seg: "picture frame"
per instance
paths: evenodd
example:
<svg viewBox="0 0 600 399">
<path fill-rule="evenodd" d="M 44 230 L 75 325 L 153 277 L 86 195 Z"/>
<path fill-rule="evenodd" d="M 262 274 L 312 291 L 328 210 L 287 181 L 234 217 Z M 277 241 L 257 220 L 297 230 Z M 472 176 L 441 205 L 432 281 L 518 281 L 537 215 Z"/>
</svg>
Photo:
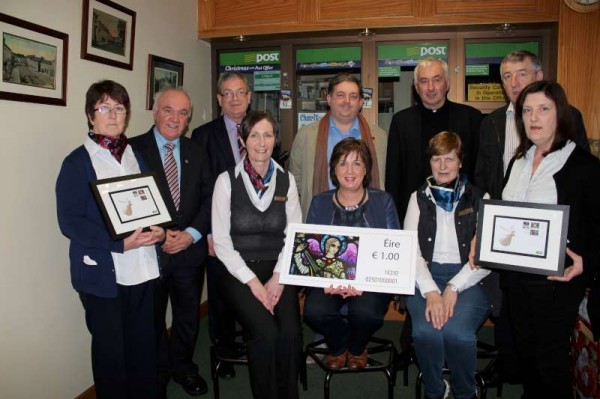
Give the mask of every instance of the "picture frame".
<svg viewBox="0 0 600 399">
<path fill-rule="evenodd" d="M 548 276 L 563 276 L 570 206 L 494 200 L 482 200 L 479 207 L 475 264 L 487 268 L 515 271 Z"/>
<path fill-rule="evenodd" d="M 286 239 L 283 257 L 284 261 L 280 271 L 280 283 L 308 287 L 351 286 L 362 291 L 412 295 L 415 291 L 416 265 L 419 254 L 417 231 L 411 231 L 308 224 L 290 223 L 287 227 Z"/>
<path fill-rule="evenodd" d="M 3 42 L 2 69 L 2 78 L 0 82 L 0 99 L 63 106 L 67 105 L 67 84 L 69 35 L 49 28 L 4 14 L 0 12 L 0 36 Z"/>
<path fill-rule="evenodd" d="M 183 86 L 184 63 L 161 57 L 155 55 L 149 54 L 148 63 L 147 86 L 147 93 L 146 106 L 148 110 L 152 110 L 154 103 L 154 99 L 157 92 L 166 87 L 179 87 Z"/>
<path fill-rule="evenodd" d="M 141 173 L 126 176 L 97 180 L 90 183 L 96 200 L 113 239 L 120 239 L 124 238 L 140 227 L 147 228 L 152 225 L 166 227 L 173 225 L 173 219 L 158 187 L 153 173 Z"/>
<path fill-rule="evenodd" d="M 81 45 L 81 58 L 87 60 L 125 69 L 133 70 L 133 61 L 135 40 L 136 12 L 109 0 L 83 0 L 82 30 Z"/>
</svg>

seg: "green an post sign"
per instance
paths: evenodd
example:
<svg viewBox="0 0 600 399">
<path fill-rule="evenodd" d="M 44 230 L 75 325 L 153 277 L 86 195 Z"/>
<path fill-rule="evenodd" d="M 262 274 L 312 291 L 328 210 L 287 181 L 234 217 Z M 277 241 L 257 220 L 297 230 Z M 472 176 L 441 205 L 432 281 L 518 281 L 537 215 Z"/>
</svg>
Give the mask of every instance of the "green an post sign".
<svg viewBox="0 0 600 399">
<path fill-rule="evenodd" d="M 420 59 L 430 57 L 439 58 L 447 61 L 448 55 L 448 45 L 445 43 L 432 43 L 428 44 L 392 45 L 378 45 L 378 71 L 379 77 L 399 77 L 402 66 L 412 67 L 416 65 Z"/>
</svg>

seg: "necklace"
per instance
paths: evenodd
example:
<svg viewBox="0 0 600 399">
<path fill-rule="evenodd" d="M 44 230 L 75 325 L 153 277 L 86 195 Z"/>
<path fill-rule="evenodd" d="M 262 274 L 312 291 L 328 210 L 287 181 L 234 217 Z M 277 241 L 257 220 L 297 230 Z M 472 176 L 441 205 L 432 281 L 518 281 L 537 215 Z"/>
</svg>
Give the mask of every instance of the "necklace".
<svg viewBox="0 0 600 399">
<path fill-rule="evenodd" d="M 345 210 L 348 211 L 353 211 L 359 208 L 365 200 L 367 191 L 365 188 L 361 199 L 357 204 L 348 206 L 342 204 L 340 200 L 338 195 L 339 189 L 337 189 L 334 194 L 336 202 Z"/>
</svg>

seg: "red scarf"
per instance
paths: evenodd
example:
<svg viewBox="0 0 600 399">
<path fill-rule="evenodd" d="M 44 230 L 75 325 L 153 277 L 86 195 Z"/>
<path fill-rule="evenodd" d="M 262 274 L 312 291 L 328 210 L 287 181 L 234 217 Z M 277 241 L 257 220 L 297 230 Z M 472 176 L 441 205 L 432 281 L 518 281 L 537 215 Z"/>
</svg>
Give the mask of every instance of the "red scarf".
<svg viewBox="0 0 600 399">
<path fill-rule="evenodd" d="M 112 137 L 94 133 L 91 130 L 88 134 L 89 137 L 102 148 L 108 149 L 113 157 L 120 163 L 123 154 L 128 144 L 128 141 L 124 133 L 117 137 Z"/>
</svg>

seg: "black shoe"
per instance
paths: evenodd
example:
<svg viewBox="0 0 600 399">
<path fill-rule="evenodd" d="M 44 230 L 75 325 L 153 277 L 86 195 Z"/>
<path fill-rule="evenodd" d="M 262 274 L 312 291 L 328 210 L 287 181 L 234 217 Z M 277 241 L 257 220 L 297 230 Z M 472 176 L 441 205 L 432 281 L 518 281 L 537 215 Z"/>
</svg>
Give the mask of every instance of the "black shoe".
<svg viewBox="0 0 600 399">
<path fill-rule="evenodd" d="M 229 363 L 222 363 L 220 369 L 219 367 L 218 376 L 222 378 L 234 378 L 236 375 L 233 365 Z"/>
<path fill-rule="evenodd" d="M 184 390 L 188 395 L 195 396 L 199 396 L 204 394 L 208 392 L 207 382 L 198 374 L 189 374 L 184 376 L 176 376 L 173 378 L 175 382 L 181 385 Z"/>
<path fill-rule="evenodd" d="M 502 378 L 500 374 L 500 366 L 499 361 L 500 363 L 499 357 L 494 357 L 490 361 L 484 368 L 481 372 L 480 375 L 483 380 L 488 388 L 492 388 L 497 387 L 502 383 Z"/>
</svg>

